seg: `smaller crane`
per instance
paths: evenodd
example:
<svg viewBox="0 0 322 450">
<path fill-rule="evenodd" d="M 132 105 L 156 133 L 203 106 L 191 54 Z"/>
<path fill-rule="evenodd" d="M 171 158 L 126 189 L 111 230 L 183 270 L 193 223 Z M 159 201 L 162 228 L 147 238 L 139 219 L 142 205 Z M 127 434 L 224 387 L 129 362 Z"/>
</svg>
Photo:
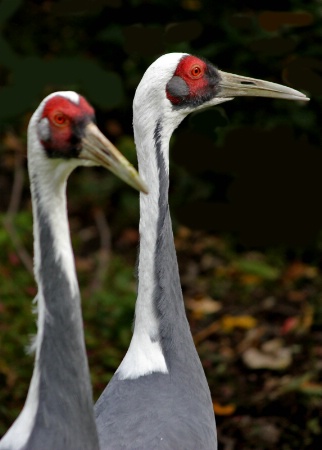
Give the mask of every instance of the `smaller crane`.
<svg viewBox="0 0 322 450">
<path fill-rule="evenodd" d="M 66 201 L 66 184 L 68 176 L 78 166 L 100 165 L 110 170 L 136 189 L 147 192 L 147 188 L 133 167 L 98 129 L 94 123 L 94 110 L 84 98 L 75 92 L 68 91 L 53 93 L 44 99 L 31 118 L 28 129 L 28 165 L 31 187 L 34 227 L 35 276 L 38 286 L 37 304 L 38 310 L 38 330 L 35 345 L 36 350 L 35 365 L 26 401 L 21 413 L 0 442 L 0 450 L 98 450 L 99 446 L 93 411 L 92 391 L 85 348 L 79 289 L 77 280 L 68 224 Z"/>
</svg>

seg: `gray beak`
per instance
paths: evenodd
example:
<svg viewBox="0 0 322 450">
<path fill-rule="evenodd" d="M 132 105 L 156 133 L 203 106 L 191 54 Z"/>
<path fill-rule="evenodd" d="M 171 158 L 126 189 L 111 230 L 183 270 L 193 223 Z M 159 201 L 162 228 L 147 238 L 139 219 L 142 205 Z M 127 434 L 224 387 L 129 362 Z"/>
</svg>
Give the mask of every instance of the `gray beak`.
<svg viewBox="0 0 322 450">
<path fill-rule="evenodd" d="M 219 85 L 220 89 L 217 97 L 226 98 L 226 97 L 231 98 L 239 96 L 248 96 L 267 97 L 294 100 L 310 101 L 308 97 L 300 92 L 291 88 L 271 82 L 237 75 L 224 72 L 218 70 L 221 79 Z"/>
<path fill-rule="evenodd" d="M 82 149 L 78 158 L 89 161 L 95 165 L 103 166 L 104 167 L 112 172 L 132 187 L 147 194 L 148 190 L 147 186 L 144 181 L 140 178 L 139 174 L 126 158 L 122 155 L 112 143 L 102 134 L 94 123 L 89 123 L 85 129 L 85 134 L 82 140 Z"/>
</svg>

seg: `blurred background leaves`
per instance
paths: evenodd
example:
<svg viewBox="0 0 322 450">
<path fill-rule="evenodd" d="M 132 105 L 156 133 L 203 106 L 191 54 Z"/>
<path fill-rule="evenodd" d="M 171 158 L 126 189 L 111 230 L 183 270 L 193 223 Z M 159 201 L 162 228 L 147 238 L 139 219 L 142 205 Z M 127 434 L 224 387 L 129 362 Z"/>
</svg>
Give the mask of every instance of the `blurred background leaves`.
<svg viewBox="0 0 322 450">
<path fill-rule="evenodd" d="M 321 399 L 322 359 L 321 248 L 322 210 L 320 206 L 322 154 L 320 123 L 322 84 L 321 40 L 322 36 L 321 8 L 319 2 L 304 2 L 299 0 L 226 2 L 207 0 L 59 0 L 1 0 L 0 5 L 0 210 L 2 225 L 0 231 L 0 434 L 6 430 L 22 408 L 31 376 L 33 357 L 24 352 L 36 328 L 30 305 L 37 289 L 32 275 L 32 223 L 29 185 L 26 169 L 26 127 L 31 114 L 45 95 L 56 90 L 74 89 L 86 96 L 96 109 L 98 125 L 135 165 L 136 159 L 132 130 L 132 102 L 135 89 L 147 67 L 162 53 L 176 51 L 193 53 L 207 58 L 222 70 L 285 84 L 304 91 L 312 97 L 309 104 L 268 99 L 240 98 L 214 109 L 190 115 L 180 126 L 171 140 L 171 174 L 170 201 L 183 290 L 192 331 L 210 384 L 217 418 L 220 449 L 298 449 L 319 448 L 322 443 Z M 138 242 L 138 194 L 102 169 L 79 169 L 70 178 L 68 189 L 69 218 L 78 274 L 82 293 L 86 340 L 95 396 L 99 395 L 121 360 L 129 343 L 136 294 L 135 265 Z"/>
</svg>

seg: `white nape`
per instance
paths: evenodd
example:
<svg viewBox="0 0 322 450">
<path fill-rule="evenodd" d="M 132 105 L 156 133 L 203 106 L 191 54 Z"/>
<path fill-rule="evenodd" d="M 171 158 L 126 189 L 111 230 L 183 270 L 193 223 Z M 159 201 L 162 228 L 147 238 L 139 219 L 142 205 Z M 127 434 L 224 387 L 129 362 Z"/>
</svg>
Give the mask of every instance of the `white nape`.
<svg viewBox="0 0 322 450">
<path fill-rule="evenodd" d="M 130 379 L 134 379 L 157 372 L 162 373 L 168 373 L 168 371 L 164 356 L 159 342 L 157 341 L 153 342 L 148 334 L 143 331 L 141 332 L 135 332 L 132 339 L 127 353 L 116 372 L 121 380 Z"/>
</svg>

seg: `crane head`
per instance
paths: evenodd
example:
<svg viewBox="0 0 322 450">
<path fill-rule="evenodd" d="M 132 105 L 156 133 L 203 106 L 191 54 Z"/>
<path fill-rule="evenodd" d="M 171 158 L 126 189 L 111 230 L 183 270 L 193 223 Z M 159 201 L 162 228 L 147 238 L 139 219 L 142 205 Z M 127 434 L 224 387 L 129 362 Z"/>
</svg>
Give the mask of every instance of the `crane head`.
<svg viewBox="0 0 322 450">
<path fill-rule="evenodd" d="M 71 162 L 70 167 L 74 168 L 79 165 L 100 165 L 111 171 L 133 187 L 147 193 L 147 187 L 134 168 L 116 148 L 99 130 L 95 123 L 95 113 L 93 107 L 87 102 L 85 98 L 71 91 L 53 93 L 44 100 L 34 114 L 30 122 L 29 131 L 31 138 L 29 149 L 31 154 L 34 147 L 39 149 L 45 156 L 49 160 Z M 33 145 L 37 139 L 40 145 Z"/>
<path fill-rule="evenodd" d="M 182 107 L 190 107 L 195 108 L 201 105 L 208 106 L 226 101 L 238 96 L 250 96 L 269 97 L 293 100 L 309 100 L 305 95 L 298 91 L 288 87 L 278 84 L 253 78 L 241 76 L 224 72 L 219 70 L 206 60 L 190 55 L 184 55 L 180 58 L 173 75 L 166 85 L 166 95 L 173 106 Z"/>
<path fill-rule="evenodd" d="M 161 110 L 164 119 L 168 120 L 169 126 L 175 129 L 185 116 L 193 111 L 203 109 L 232 99 L 239 96 L 248 96 L 267 97 L 294 100 L 309 101 L 306 96 L 297 90 L 275 83 L 228 73 L 219 70 L 207 60 L 185 53 L 168 53 L 158 58 L 146 71 L 136 91 L 133 106 L 136 117 L 140 118 L 142 125 L 144 116 L 147 124 L 152 118 L 158 119 Z"/>
</svg>

